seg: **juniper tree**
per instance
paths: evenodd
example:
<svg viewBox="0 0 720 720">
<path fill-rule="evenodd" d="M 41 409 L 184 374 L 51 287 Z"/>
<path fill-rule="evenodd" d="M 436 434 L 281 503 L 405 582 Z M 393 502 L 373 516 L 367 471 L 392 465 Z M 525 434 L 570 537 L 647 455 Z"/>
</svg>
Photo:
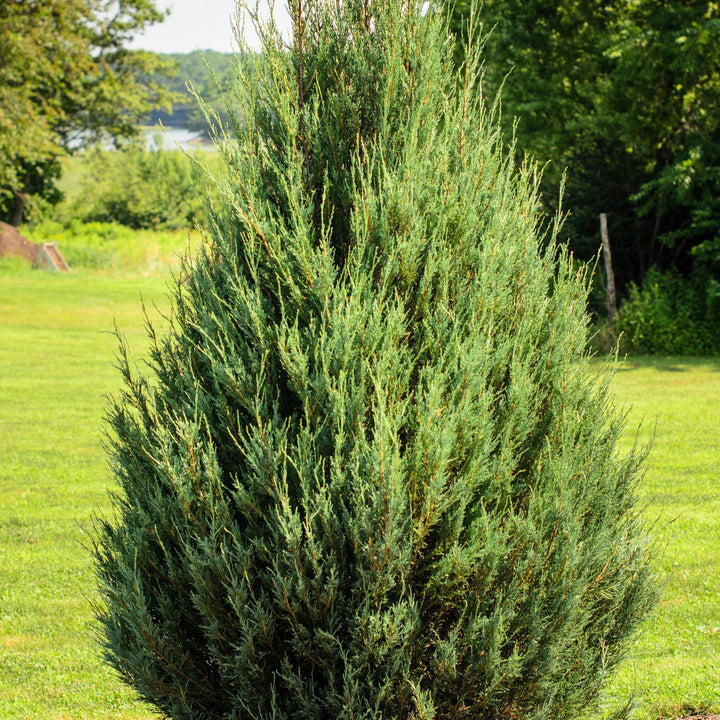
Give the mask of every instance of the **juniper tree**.
<svg viewBox="0 0 720 720">
<path fill-rule="evenodd" d="M 98 612 L 108 661 L 137 692 L 166 716 L 174 719 L 566 718 L 592 703 L 654 597 L 646 540 L 635 504 L 643 453 L 617 451 L 623 420 L 608 397 L 607 384 L 591 380 L 586 358 L 586 277 L 552 241 L 556 228 L 539 228 L 535 172 L 503 149 L 494 115 L 482 105 L 480 51 L 470 50 L 459 82 L 452 69 L 452 42 L 441 17 L 418 2 L 295 0 L 293 43 L 287 48 L 272 25 L 264 28 L 261 67 L 240 69 L 236 94 L 243 108 L 221 150 L 228 168 L 207 231 L 208 245 L 174 289 L 172 327 L 160 335 L 150 326 L 150 369 L 140 373 L 121 344 L 124 389 L 108 409 L 110 446 L 117 491 L 114 518 L 99 523 L 95 555 L 102 599 Z"/>
</svg>

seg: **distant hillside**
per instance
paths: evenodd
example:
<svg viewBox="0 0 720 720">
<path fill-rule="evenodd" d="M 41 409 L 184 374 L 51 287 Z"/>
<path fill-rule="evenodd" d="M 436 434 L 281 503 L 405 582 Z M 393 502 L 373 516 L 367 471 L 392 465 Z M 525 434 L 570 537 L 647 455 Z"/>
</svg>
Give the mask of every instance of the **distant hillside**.
<svg viewBox="0 0 720 720">
<path fill-rule="evenodd" d="M 177 65 L 177 73 L 174 77 L 152 76 L 154 81 L 182 97 L 181 101 L 173 103 L 173 110 L 170 114 L 159 111 L 153 112 L 147 119 L 148 124 L 154 125 L 159 122 L 168 127 L 181 127 L 198 132 L 209 133 L 211 129 L 197 102 L 188 89 L 190 85 L 216 112 L 223 124 L 229 121 L 218 83 L 223 90 L 228 88 L 232 81 L 239 56 L 232 53 L 223 53 L 212 50 L 186 52 L 162 55 L 171 60 Z"/>
</svg>

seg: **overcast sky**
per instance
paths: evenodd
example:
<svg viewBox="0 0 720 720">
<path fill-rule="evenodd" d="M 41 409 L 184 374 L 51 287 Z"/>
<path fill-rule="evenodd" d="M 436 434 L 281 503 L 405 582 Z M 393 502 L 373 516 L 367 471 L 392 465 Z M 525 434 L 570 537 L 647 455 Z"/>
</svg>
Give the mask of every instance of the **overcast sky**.
<svg viewBox="0 0 720 720">
<path fill-rule="evenodd" d="M 136 36 L 129 47 L 146 49 L 164 53 L 182 53 L 200 49 L 211 49 L 226 52 L 233 51 L 237 49 L 232 33 L 231 24 L 235 16 L 236 0 L 158 0 L 157 5 L 159 10 L 170 9 L 170 15 L 161 23 L 152 26 L 142 35 Z M 285 0 L 276 0 L 275 16 L 278 26 L 283 30 L 288 29 L 289 23 Z M 245 28 L 246 40 L 252 48 L 258 49 L 259 44 L 249 21 Z M 259 8 L 267 10 L 268 3 L 261 0 Z"/>
</svg>

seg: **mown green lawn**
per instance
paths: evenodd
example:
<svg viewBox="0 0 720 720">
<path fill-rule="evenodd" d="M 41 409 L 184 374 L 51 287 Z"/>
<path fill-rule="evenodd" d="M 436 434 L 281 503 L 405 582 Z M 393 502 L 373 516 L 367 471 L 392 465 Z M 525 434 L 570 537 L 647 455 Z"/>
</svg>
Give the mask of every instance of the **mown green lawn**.
<svg viewBox="0 0 720 720">
<path fill-rule="evenodd" d="M 112 366 L 116 341 L 112 334 L 113 316 L 135 346 L 143 347 L 140 297 L 164 304 L 165 281 L 157 278 L 119 279 L 87 276 L 63 277 L 37 272 L 16 277 L 0 277 L 0 719 L 151 718 L 100 662 L 90 626 L 89 600 L 94 590 L 85 534 L 95 510 L 107 507 L 108 472 L 99 441 L 105 394 L 118 387 L 118 374 Z"/>
<path fill-rule="evenodd" d="M 640 358 L 623 361 L 612 384 L 617 398 L 630 406 L 626 441 L 629 445 L 641 420 L 640 440 L 655 438 L 642 493 L 646 522 L 654 523 L 660 549 L 659 564 L 664 583 L 662 600 L 646 625 L 611 687 L 610 695 L 616 698 L 634 692 L 643 718 L 665 717 L 711 709 L 720 712 L 720 359 Z"/>
<path fill-rule="evenodd" d="M 106 509 L 109 477 L 99 439 L 105 394 L 118 388 L 119 376 L 112 364 L 116 341 L 111 333 L 114 317 L 137 352 L 145 349 L 140 294 L 148 305 L 167 307 L 165 280 L 157 277 L 127 278 L 82 274 L 66 277 L 31 271 L 0 275 L 0 719 L 142 719 L 152 717 L 102 664 L 92 631 L 90 607 L 94 584 L 85 535 L 94 512 Z M 642 438 L 656 432 L 655 446 L 642 492 L 647 522 L 655 522 L 662 549 L 659 564 L 666 583 L 663 601 L 648 622 L 609 690 L 608 702 L 616 704 L 635 691 L 640 718 L 671 717 L 676 710 L 720 705 L 720 446 L 720 363 L 714 360 L 635 360 L 624 363 L 613 382 L 619 400 L 631 403 L 630 428 L 644 418 Z"/>
</svg>

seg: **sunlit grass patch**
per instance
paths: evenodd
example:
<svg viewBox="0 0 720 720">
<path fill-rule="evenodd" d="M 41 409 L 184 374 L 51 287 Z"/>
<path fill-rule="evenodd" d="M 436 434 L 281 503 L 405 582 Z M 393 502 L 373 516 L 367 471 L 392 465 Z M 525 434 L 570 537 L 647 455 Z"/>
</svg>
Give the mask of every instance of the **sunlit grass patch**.
<svg viewBox="0 0 720 720">
<path fill-rule="evenodd" d="M 655 523 L 659 549 L 659 565 L 664 584 L 662 600 L 644 626 L 630 654 L 611 685 L 608 697 L 619 701 L 634 692 L 640 718 L 674 717 L 681 714 L 720 708 L 720 442 L 720 361 L 711 359 L 665 358 L 633 358 L 622 363 L 612 383 L 617 398 L 629 407 L 625 444 L 629 447 L 637 430 L 641 442 L 655 438 L 641 494 L 647 523 Z"/>
<path fill-rule="evenodd" d="M 100 444 L 100 426 L 105 402 L 103 395 L 116 389 L 119 380 L 112 364 L 116 340 L 111 333 L 114 316 L 137 347 L 143 347 L 140 294 L 150 303 L 165 304 L 166 280 L 63 276 L 33 270 L 28 276 L 0 278 L 0 425 L 2 441 L 0 453 L 0 717 L 8 720 L 16 718 L 151 718 L 101 662 L 91 627 L 90 600 L 93 596 L 92 571 L 85 537 L 93 512 L 106 506 L 108 473 Z"/>
</svg>

